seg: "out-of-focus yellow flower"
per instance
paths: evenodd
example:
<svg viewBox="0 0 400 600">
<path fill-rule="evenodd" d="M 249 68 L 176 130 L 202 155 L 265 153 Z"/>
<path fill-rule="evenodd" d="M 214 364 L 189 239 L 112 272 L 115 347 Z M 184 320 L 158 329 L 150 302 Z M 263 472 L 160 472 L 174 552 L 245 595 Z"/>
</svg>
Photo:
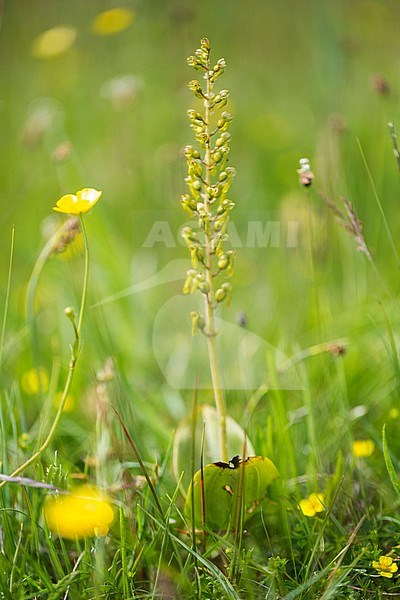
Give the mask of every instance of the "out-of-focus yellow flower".
<svg viewBox="0 0 400 600">
<path fill-rule="evenodd" d="M 82 538 L 96 536 L 100 537 L 104 536 L 108 533 L 110 525 L 114 517 L 114 513 L 111 505 L 107 497 L 94 487 L 87 485 L 80 485 L 69 495 L 48 496 L 45 501 L 43 510 L 46 521 L 50 530 L 62 537 L 69 539 Z"/>
<path fill-rule="evenodd" d="M 76 29 L 70 26 L 60 26 L 48 30 L 39 35 L 34 41 L 32 47 L 32 55 L 38 58 L 51 58 L 59 56 L 65 53 L 73 44 L 77 35 Z"/>
<path fill-rule="evenodd" d="M 356 457 L 367 457 L 371 456 L 375 449 L 375 443 L 371 440 L 355 440 L 352 447 L 353 455 Z"/>
<path fill-rule="evenodd" d="M 299 506 L 304 515 L 308 517 L 314 517 L 316 514 L 325 510 L 324 505 L 324 493 L 312 493 L 307 499 L 303 499 L 300 501 Z"/>
<path fill-rule="evenodd" d="M 389 411 L 389 416 L 391 419 L 395 419 L 399 417 L 400 413 L 399 409 L 392 407 Z"/>
<path fill-rule="evenodd" d="M 394 573 L 398 571 L 398 567 L 396 563 L 395 564 L 390 556 L 380 556 L 379 561 L 372 561 L 372 565 L 378 572 L 380 576 L 388 578 L 392 578 Z"/>
<path fill-rule="evenodd" d="M 92 30 L 99 35 L 112 35 L 128 28 L 132 24 L 135 15 L 133 11 L 125 8 L 114 8 L 109 10 L 99 13 L 92 22 Z"/>
<path fill-rule="evenodd" d="M 75 406 L 75 402 L 74 398 L 70 395 L 68 393 L 63 410 L 63 412 L 67 413 L 72 411 L 73 410 Z M 64 393 L 60 392 L 56 394 L 55 393 L 53 400 L 53 405 L 57 408 L 59 407 L 63 394 Z"/>
<path fill-rule="evenodd" d="M 65 214 L 77 215 L 89 212 L 93 206 L 97 203 L 103 192 L 92 188 L 85 188 L 76 192 L 76 195 L 72 194 L 68 194 L 61 197 L 57 202 L 55 207 L 53 207 L 54 210 Z"/>
<path fill-rule="evenodd" d="M 33 368 L 29 370 L 22 375 L 21 384 L 22 388 L 24 392 L 30 395 L 34 395 L 40 393 L 38 391 L 47 392 L 49 387 L 49 378 L 46 370 L 42 366 L 37 368 Z"/>
</svg>

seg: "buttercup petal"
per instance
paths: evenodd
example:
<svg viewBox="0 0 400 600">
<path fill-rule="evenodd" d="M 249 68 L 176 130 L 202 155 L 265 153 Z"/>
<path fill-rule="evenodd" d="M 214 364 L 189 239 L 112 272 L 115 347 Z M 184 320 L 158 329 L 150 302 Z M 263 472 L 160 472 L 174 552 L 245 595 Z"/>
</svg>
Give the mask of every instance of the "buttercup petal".
<svg viewBox="0 0 400 600">
<path fill-rule="evenodd" d="M 107 534 L 109 530 L 109 526 L 115 516 L 111 505 L 107 498 L 95 488 L 85 485 L 78 488 L 70 494 L 61 496 L 49 496 L 46 500 L 44 506 L 44 513 L 49 529 L 62 537 L 69 539 L 82 538 L 96 536 L 100 537 Z"/>
<path fill-rule="evenodd" d="M 86 213 L 97 203 L 103 192 L 92 188 L 84 188 L 76 193 L 76 195 L 72 194 L 67 194 L 61 197 L 57 202 L 54 210 L 65 214 L 78 215 Z"/>
</svg>

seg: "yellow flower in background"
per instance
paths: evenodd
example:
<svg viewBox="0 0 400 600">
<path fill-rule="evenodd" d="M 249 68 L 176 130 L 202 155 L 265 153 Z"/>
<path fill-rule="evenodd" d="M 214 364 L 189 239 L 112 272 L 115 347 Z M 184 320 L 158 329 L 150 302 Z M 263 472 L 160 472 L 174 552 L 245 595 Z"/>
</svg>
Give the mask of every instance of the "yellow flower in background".
<svg viewBox="0 0 400 600">
<path fill-rule="evenodd" d="M 93 206 L 97 203 L 103 193 L 93 188 L 85 188 L 76 192 L 76 195 L 72 194 L 68 194 L 61 197 L 57 202 L 55 207 L 53 207 L 54 210 L 65 214 L 77 215 L 89 212 Z"/>
<path fill-rule="evenodd" d="M 378 561 L 372 561 L 372 565 L 378 572 L 380 576 L 388 578 L 392 578 L 394 573 L 398 571 L 398 566 L 394 563 L 392 558 L 389 556 L 381 556 Z"/>
<path fill-rule="evenodd" d="M 38 58 L 51 58 L 59 56 L 65 53 L 73 44 L 77 35 L 77 30 L 70 26 L 60 26 L 48 30 L 39 35 L 34 41 L 32 47 L 32 55 Z"/>
<path fill-rule="evenodd" d="M 41 391 L 45 393 L 48 391 L 49 385 L 49 378 L 46 370 L 42 366 L 37 368 L 33 368 L 24 373 L 21 380 L 21 386 L 24 392 L 30 395 L 36 395 Z"/>
<path fill-rule="evenodd" d="M 325 510 L 324 505 L 324 494 L 320 493 L 312 493 L 308 498 L 300 501 L 299 506 L 304 515 L 308 517 L 312 517 L 316 515 L 316 514 Z"/>
<path fill-rule="evenodd" d="M 93 32 L 99 35 L 112 35 L 128 28 L 132 24 L 135 15 L 133 11 L 125 8 L 115 8 L 99 13 L 92 22 L 92 28 Z"/>
<path fill-rule="evenodd" d="M 74 398 L 70 395 L 68 393 L 63 410 L 63 412 L 67 413 L 72 411 L 75 407 L 75 402 Z M 53 400 L 53 404 L 55 408 L 58 408 L 60 404 L 63 394 L 62 392 L 58 392 L 54 397 Z"/>
<path fill-rule="evenodd" d="M 45 518 L 49 529 L 61 537 L 69 539 L 91 537 L 95 536 L 100 537 L 104 536 L 108 533 L 110 525 L 114 518 L 114 513 L 111 505 L 107 497 L 94 487 L 87 485 L 81 485 L 75 489 L 72 493 L 65 495 L 51 495 L 46 498 L 43 509 Z"/>
<path fill-rule="evenodd" d="M 355 440 L 352 447 L 353 455 L 356 457 L 367 457 L 371 456 L 375 449 L 375 443 L 371 440 Z"/>
<path fill-rule="evenodd" d="M 395 419 L 399 417 L 400 412 L 399 409 L 392 407 L 389 411 L 389 416 L 391 419 Z"/>
</svg>

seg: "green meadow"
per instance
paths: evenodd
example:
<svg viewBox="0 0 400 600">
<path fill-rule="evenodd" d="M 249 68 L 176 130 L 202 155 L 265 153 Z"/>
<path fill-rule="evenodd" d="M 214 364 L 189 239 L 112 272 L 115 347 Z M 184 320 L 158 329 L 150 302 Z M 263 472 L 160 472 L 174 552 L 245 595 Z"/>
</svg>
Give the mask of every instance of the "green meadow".
<svg viewBox="0 0 400 600">
<path fill-rule="evenodd" d="M 2 0 L 0 14 L 0 599 L 160 599 L 400 599 L 400 357 L 400 159 L 395 131 L 400 132 L 400 5 L 393 0 L 144 1 Z"/>
</svg>

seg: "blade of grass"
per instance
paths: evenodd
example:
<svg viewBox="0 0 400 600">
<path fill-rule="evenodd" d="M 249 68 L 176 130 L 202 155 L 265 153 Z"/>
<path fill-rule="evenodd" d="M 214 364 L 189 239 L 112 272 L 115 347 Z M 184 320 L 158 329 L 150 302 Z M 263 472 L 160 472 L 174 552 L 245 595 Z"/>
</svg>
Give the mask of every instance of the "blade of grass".
<svg viewBox="0 0 400 600">
<path fill-rule="evenodd" d="M 236 600 L 241 600 L 228 578 L 211 562 L 206 559 L 201 555 L 197 554 L 197 559 L 199 563 L 203 565 L 206 570 L 213 575 L 220 584 L 227 595 L 226 596 L 227 599 Z M 171 532 L 168 533 L 171 539 L 183 548 L 188 553 L 194 557 L 194 550 Z M 166 529 L 166 525 L 162 522 L 159 522 L 154 516 L 147 512 L 146 513 L 149 517 L 154 520 L 157 526 Z"/>
<path fill-rule="evenodd" d="M 382 431 L 382 439 L 384 459 L 389 476 L 394 489 L 400 498 L 400 486 L 399 479 L 395 470 L 393 463 L 389 454 L 389 450 L 387 442 L 386 433 L 386 425 L 384 425 Z"/>
<path fill-rule="evenodd" d="M 395 158 L 397 162 L 397 165 L 400 173 L 400 152 L 398 147 L 397 136 L 395 130 L 393 122 L 389 122 L 388 125 L 393 145 L 393 149 Z"/>
<path fill-rule="evenodd" d="M 157 495 L 157 493 L 152 482 L 146 467 L 135 444 L 126 427 L 121 417 L 116 409 L 112 405 L 112 410 L 113 410 L 122 428 L 126 438 L 136 457 L 144 475 L 150 490 L 155 502 L 155 504 L 160 515 L 163 520 L 165 519 L 165 516 Z"/>
<path fill-rule="evenodd" d="M 382 219 L 389 241 L 391 247 L 398 267 L 400 270 L 400 257 L 395 245 L 394 241 L 389 225 L 378 194 L 375 183 L 364 152 L 359 139 L 357 141 L 362 160 L 370 182 L 372 191 Z"/>
<path fill-rule="evenodd" d="M 0 375 L 1 372 L 3 361 L 4 346 L 6 326 L 9 305 L 11 286 L 11 281 L 13 260 L 15 243 L 15 228 L 13 224 L 11 235 L 11 240 L 10 255 L 8 273 L 6 292 L 4 311 L 3 318 L 1 334 L 0 343 Z"/>
</svg>

